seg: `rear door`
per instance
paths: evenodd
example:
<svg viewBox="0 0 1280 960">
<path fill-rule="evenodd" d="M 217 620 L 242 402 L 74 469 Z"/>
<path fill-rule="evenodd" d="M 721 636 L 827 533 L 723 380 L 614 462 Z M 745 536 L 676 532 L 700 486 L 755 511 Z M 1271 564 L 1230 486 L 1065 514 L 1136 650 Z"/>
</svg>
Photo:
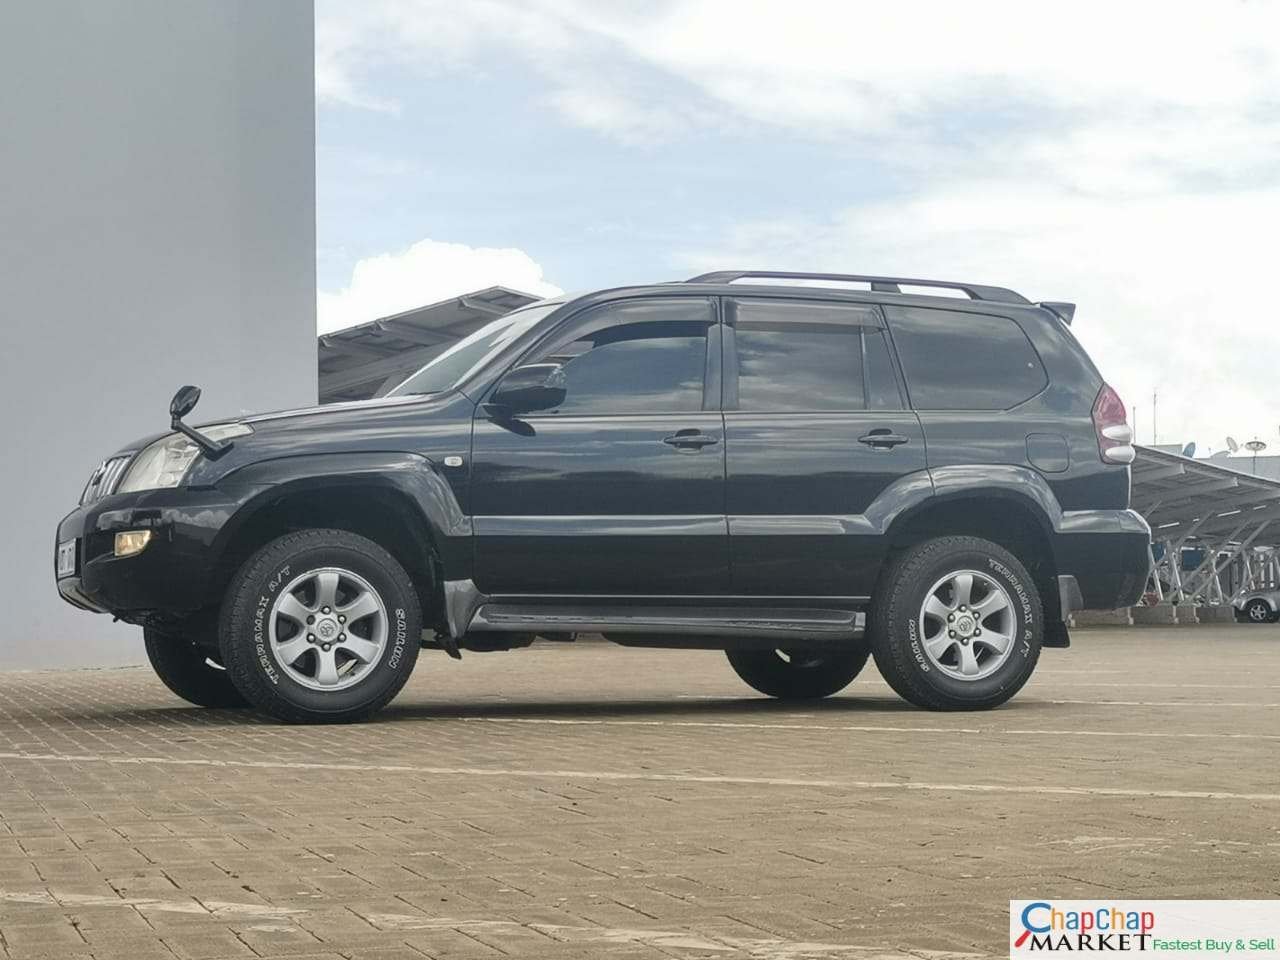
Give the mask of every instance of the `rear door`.
<svg viewBox="0 0 1280 960">
<path fill-rule="evenodd" d="M 727 527 L 724 511 L 724 442 L 719 400 L 720 336 L 715 302 L 707 297 L 675 296 L 613 302 L 584 311 L 523 363 L 562 363 L 567 396 L 559 408 L 500 423 L 478 410 L 473 433 L 473 500 L 477 585 L 485 593 L 554 596 L 724 595 L 729 585 Z"/>
<path fill-rule="evenodd" d="M 924 439 L 918 418 L 910 411 L 886 340 L 882 315 L 876 306 L 843 302 L 740 297 L 725 299 L 724 393 L 726 452 L 726 496 L 734 593 L 754 597 L 869 597 L 885 551 L 884 538 L 876 534 L 863 515 L 891 483 L 918 472 L 927 481 Z"/>
</svg>

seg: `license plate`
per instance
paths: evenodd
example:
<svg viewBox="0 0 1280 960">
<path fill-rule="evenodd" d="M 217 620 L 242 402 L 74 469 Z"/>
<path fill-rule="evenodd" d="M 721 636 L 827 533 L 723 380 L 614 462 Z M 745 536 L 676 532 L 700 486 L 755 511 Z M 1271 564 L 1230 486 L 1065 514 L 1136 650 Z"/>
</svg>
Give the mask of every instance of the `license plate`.
<svg viewBox="0 0 1280 960">
<path fill-rule="evenodd" d="M 77 548 L 77 540 L 71 540 L 58 544 L 56 556 L 56 573 L 58 578 L 73 576 L 76 572 Z"/>
</svg>

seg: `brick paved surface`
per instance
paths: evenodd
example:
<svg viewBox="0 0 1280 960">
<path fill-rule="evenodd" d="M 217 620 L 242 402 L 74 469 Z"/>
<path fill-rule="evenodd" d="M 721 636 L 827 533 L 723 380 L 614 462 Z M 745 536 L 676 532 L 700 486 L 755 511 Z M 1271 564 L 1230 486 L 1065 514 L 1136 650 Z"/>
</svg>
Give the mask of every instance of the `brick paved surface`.
<svg viewBox="0 0 1280 960">
<path fill-rule="evenodd" d="M 929 714 L 895 700 L 872 669 L 837 699 L 799 708 L 757 698 L 737 681 L 720 654 L 551 645 L 454 661 L 425 652 L 410 686 L 377 722 L 353 727 L 285 727 L 244 712 L 202 710 L 179 704 L 145 669 L 0 675 L 0 956 L 19 958 L 496 958 L 827 958 L 1005 956 L 1008 898 L 1025 896 L 1278 897 L 1280 883 L 1280 627 L 1221 627 L 1077 632 L 1071 651 L 1046 651 L 1034 682 L 1009 707 L 984 714 Z"/>
</svg>

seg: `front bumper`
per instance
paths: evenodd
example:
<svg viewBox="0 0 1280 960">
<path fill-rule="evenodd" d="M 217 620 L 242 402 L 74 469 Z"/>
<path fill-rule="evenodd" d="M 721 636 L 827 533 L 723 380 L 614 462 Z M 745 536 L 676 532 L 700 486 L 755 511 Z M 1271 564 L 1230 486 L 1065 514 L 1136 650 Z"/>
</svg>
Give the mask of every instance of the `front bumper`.
<svg viewBox="0 0 1280 960">
<path fill-rule="evenodd" d="M 115 615 L 128 621 L 140 621 L 157 612 L 177 617 L 217 602 L 216 562 L 228 523 L 243 503 L 265 487 L 242 487 L 230 489 L 182 487 L 109 496 L 71 511 L 58 525 L 56 543 L 76 542 L 76 562 L 73 574 L 59 577 L 55 563 L 55 577 L 59 594 L 69 603 L 83 609 Z M 153 538 L 141 553 L 128 557 L 114 557 L 114 537 L 118 531 L 151 529 Z"/>
<path fill-rule="evenodd" d="M 1065 511 L 1054 537 L 1054 553 L 1059 577 L 1073 577 L 1080 593 L 1071 603 L 1085 609 L 1116 609 L 1137 604 L 1144 593 L 1150 570 L 1150 528 L 1140 514 L 1133 510 Z"/>
</svg>

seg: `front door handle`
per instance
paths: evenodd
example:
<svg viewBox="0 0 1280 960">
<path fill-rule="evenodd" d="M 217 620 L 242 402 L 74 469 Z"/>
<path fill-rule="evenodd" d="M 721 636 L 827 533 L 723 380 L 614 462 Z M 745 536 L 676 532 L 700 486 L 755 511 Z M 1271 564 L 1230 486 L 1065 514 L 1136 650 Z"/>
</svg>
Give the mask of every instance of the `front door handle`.
<svg viewBox="0 0 1280 960">
<path fill-rule="evenodd" d="M 706 435 L 695 429 L 679 430 L 674 434 L 663 439 L 663 443 L 682 449 L 690 449 L 695 450 L 718 443 L 718 438 Z"/>
<path fill-rule="evenodd" d="M 859 442 L 865 445 L 881 449 L 891 449 L 899 445 L 909 443 L 909 438 L 892 432 L 885 427 L 873 430 L 859 438 Z"/>
</svg>

